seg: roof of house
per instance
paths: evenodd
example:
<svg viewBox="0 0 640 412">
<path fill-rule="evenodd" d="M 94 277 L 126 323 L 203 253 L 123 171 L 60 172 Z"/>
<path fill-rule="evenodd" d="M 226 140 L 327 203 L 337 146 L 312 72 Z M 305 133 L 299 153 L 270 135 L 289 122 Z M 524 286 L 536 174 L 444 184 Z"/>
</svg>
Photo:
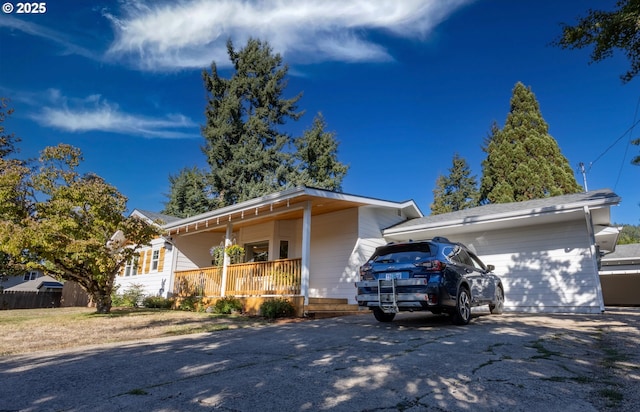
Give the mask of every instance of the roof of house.
<svg viewBox="0 0 640 412">
<path fill-rule="evenodd" d="M 156 222 L 162 225 L 168 224 L 177 221 L 182 218 L 177 217 L 156 212 L 138 209 L 134 209 L 132 215 L 136 214 L 147 219 L 152 222 Z"/>
<path fill-rule="evenodd" d="M 606 213 L 599 215 L 593 219 L 595 224 L 608 226 L 609 222 L 608 206 L 616 205 L 621 201 L 620 197 L 608 188 L 586 192 L 538 199 L 528 201 L 485 205 L 444 214 L 426 216 L 406 221 L 385 229 L 385 236 L 404 233 L 437 229 L 459 227 L 461 231 L 468 230 L 470 224 L 492 224 L 493 228 L 506 227 L 513 227 L 524 224 L 523 218 L 538 217 L 537 223 L 558 221 L 565 213 L 584 212 L 585 205 L 591 211 L 601 208 L 606 208 Z M 529 220 L 528 224 L 532 224 Z"/>
<path fill-rule="evenodd" d="M 262 219 L 272 219 L 276 214 L 281 218 L 294 218 L 302 216 L 302 211 L 307 204 L 311 206 L 311 215 L 326 213 L 360 206 L 383 207 L 401 210 L 408 218 L 423 217 L 422 213 L 413 200 L 398 202 L 377 199 L 304 186 L 299 186 L 207 212 L 202 214 L 170 222 L 163 226 L 170 233 L 181 233 L 187 231 L 209 229 L 213 227 L 224 227 L 226 223 L 233 221 L 234 225 L 254 223 Z"/>
<path fill-rule="evenodd" d="M 624 262 L 640 262 L 640 242 L 635 244 L 627 244 L 617 245 L 614 252 L 607 254 L 601 258 L 602 264 L 605 265 L 609 263 L 626 261 Z"/>
<path fill-rule="evenodd" d="M 28 291 L 35 292 L 39 291 L 43 289 L 62 289 L 64 283 L 58 282 L 55 278 L 45 275 L 29 281 L 24 282 L 4 290 L 9 291 Z"/>
</svg>

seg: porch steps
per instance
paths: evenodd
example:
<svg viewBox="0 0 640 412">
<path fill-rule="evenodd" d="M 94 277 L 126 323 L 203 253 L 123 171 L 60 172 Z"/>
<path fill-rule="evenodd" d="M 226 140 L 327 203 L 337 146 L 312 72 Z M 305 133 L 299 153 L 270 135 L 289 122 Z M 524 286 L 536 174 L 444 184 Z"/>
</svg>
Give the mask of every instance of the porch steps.
<svg viewBox="0 0 640 412">
<path fill-rule="evenodd" d="M 304 307 L 305 316 L 311 318 L 324 318 L 358 314 L 365 313 L 355 304 L 348 304 L 348 299 L 332 298 L 309 298 L 309 304 Z"/>
</svg>

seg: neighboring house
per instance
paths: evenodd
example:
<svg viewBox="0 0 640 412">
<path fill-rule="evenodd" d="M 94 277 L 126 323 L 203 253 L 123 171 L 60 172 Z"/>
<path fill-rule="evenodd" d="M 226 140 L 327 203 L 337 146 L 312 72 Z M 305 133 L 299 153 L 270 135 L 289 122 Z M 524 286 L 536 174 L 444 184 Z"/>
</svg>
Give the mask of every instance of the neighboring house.
<svg viewBox="0 0 640 412">
<path fill-rule="evenodd" d="M 0 289 L 6 289 L 14 287 L 23 283 L 31 281 L 44 276 L 44 274 L 37 270 L 30 270 L 23 273 L 25 274 L 14 276 L 4 276 L 0 275 Z"/>
<path fill-rule="evenodd" d="M 63 283 L 50 276 L 44 275 L 38 272 L 34 272 L 38 275 L 34 274 L 33 279 L 21 282 L 11 287 L 6 288 L 3 290 L 10 292 L 55 292 L 53 291 L 61 292 L 63 287 Z M 22 278 L 26 278 L 26 275 Z"/>
<path fill-rule="evenodd" d="M 340 298 L 355 304 L 354 282 L 359 278 L 358 268 L 372 253 L 376 247 L 385 243 L 382 233 L 384 228 L 410 219 L 423 217 L 414 201 L 394 202 L 312 188 L 302 186 L 275 193 L 166 224 L 163 228 L 177 251 L 174 264 L 175 276 L 171 287 L 174 294 L 181 295 L 264 297 L 285 295 L 299 298 L 306 306 L 311 298 Z M 228 261 L 221 267 L 214 268 L 210 251 L 212 247 L 235 244 L 245 249 L 245 263 L 231 265 Z"/>
<path fill-rule="evenodd" d="M 529 312 L 564 312 L 599 313 L 605 309 L 598 270 L 600 254 L 615 250 L 618 233 L 617 228 L 610 227 L 610 207 L 618 204 L 621 199 L 609 189 L 588 192 L 513 203 L 486 205 L 456 212 L 412 219 L 386 229 L 382 232 L 386 239 L 392 241 L 416 240 L 442 236 L 465 244 L 477 253 L 485 263 L 495 265 L 495 271 L 503 280 L 506 295 L 505 310 Z"/>
<path fill-rule="evenodd" d="M 627 305 L 640 306 L 640 244 L 626 244 L 624 245 L 617 245 L 614 252 L 604 255 L 601 260 L 600 279 L 602 285 L 605 305 Z"/>
<path fill-rule="evenodd" d="M 120 294 L 135 285 L 141 285 L 146 295 L 167 297 L 169 293 L 175 252 L 174 246 L 163 237 L 159 237 L 152 240 L 150 246 L 146 246 L 140 249 L 138 254 L 122 268 L 120 275 L 116 276 L 115 283 Z M 157 213 L 135 209 L 131 215 L 142 219 L 151 224 L 162 226 L 179 219 L 178 218 Z"/>
</svg>

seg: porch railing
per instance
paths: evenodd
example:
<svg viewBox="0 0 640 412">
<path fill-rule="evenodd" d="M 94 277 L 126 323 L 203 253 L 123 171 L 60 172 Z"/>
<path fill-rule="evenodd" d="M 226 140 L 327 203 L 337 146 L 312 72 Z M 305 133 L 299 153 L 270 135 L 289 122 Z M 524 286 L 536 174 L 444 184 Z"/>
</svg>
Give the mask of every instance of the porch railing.
<svg viewBox="0 0 640 412">
<path fill-rule="evenodd" d="M 285 259 L 263 262 L 235 264 L 227 266 L 227 275 L 225 295 L 230 296 L 294 295 L 299 295 L 301 287 L 301 258 L 296 259 Z M 174 294 L 181 296 L 188 296 L 193 295 L 214 297 L 221 296 L 222 274 L 222 267 L 209 267 L 185 271 L 179 271 L 175 272 Z"/>
</svg>

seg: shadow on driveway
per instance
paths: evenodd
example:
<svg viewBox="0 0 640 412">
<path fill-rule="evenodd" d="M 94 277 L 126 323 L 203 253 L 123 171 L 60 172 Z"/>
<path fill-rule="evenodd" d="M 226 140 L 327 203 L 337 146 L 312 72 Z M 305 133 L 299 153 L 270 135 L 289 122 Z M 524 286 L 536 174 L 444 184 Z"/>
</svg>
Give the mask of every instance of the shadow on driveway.
<svg viewBox="0 0 640 412">
<path fill-rule="evenodd" d="M 640 362 L 638 356 L 640 310 L 615 310 L 601 315 L 543 315 L 507 314 L 499 316 L 476 313 L 468 326 L 452 326 L 448 317 L 421 314 L 399 314 L 393 323 L 377 323 L 370 314 L 263 326 L 121 344 L 113 344 L 0 358 L 0 411 L 285 411 L 497 411 L 538 411 L 548 406 L 555 410 L 574 411 L 630 410 L 639 401 L 637 389 L 640 379 Z"/>
</svg>

